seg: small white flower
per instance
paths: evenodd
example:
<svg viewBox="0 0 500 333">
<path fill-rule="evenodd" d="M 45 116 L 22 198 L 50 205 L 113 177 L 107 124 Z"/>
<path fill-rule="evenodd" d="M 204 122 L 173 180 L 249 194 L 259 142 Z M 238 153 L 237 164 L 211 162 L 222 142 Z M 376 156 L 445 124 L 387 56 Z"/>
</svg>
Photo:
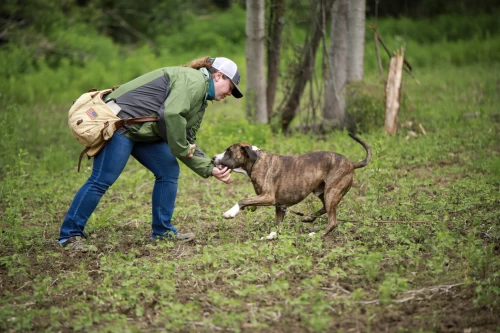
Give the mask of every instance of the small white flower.
<svg viewBox="0 0 500 333">
<path fill-rule="evenodd" d="M 268 239 L 272 239 L 276 237 L 277 235 L 277 233 L 276 232 L 272 232 L 267 236 L 265 237 Z"/>
<path fill-rule="evenodd" d="M 317 233 L 314 232 L 310 232 L 312 233 L 307 234 L 312 237 L 313 236 Z"/>
</svg>

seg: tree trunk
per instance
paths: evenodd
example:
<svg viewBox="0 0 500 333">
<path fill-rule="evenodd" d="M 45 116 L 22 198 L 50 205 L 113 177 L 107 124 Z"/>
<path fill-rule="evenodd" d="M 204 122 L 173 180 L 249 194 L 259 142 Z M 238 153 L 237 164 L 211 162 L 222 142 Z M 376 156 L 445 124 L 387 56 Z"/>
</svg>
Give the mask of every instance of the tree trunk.
<svg viewBox="0 0 500 333">
<path fill-rule="evenodd" d="M 349 52 L 347 76 L 347 82 L 363 80 L 364 76 L 364 52 L 365 30 L 365 22 L 366 0 L 350 0 L 349 3 L 348 13 L 349 45 Z"/>
<path fill-rule="evenodd" d="M 267 77 L 267 115 L 269 120 L 272 113 L 275 98 L 278 79 L 280 73 L 281 43 L 282 30 L 284 25 L 286 4 L 284 0 L 271 0 L 269 27 L 269 36 L 267 48 L 267 66 L 268 70 Z"/>
<path fill-rule="evenodd" d="M 246 45 L 247 85 L 246 99 L 247 115 L 254 115 L 255 122 L 268 123 L 267 113 L 265 72 L 264 59 L 265 15 L 264 0 L 247 0 L 247 13 L 246 34 L 247 38 Z"/>
<path fill-rule="evenodd" d="M 348 0 L 335 0 L 332 7 L 331 42 L 330 51 L 328 57 L 328 68 L 327 77 L 325 81 L 325 102 L 323 112 L 323 123 L 338 128 L 344 128 L 347 124 L 347 114 L 345 106 L 345 86 L 347 78 L 348 46 Z"/>
<path fill-rule="evenodd" d="M 401 51 L 397 51 L 390 61 L 388 77 L 386 87 L 386 107 L 385 128 L 385 132 L 390 135 L 395 134 L 397 131 L 398 113 L 400 105 L 400 97 L 402 82 L 402 76 L 404 61 L 404 49 L 401 49 Z"/>
<path fill-rule="evenodd" d="M 282 129 L 283 133 L 287 133 L 290 124 L 296 114 L 296 111 L 300 103 L 301 96 L 308 81 L 312 78 L 312 74 L 315 70 L 314 66 L 316 54 L 319 43 L 325 32 L 323 31 L 324 21 L 328 15 L 323 15 L 325 8 L 330 8 L 333 0 L 316 0 L 314 6 L 315 9 L 313 17 L 312 30 L 312 38 L 304 43 L 302 58 L 299 68 L 296 75 L 294 85 L 291 93 L 283 109 L 282 116 Z M 313 18 L 316 16 L 316 20 Z"/>
</svg>

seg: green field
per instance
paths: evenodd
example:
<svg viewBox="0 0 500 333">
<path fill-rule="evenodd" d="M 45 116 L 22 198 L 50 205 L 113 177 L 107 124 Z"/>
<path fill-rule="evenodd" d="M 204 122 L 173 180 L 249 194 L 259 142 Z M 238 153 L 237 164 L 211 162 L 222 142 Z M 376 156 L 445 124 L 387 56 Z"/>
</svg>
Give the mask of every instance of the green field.
<svg viewBox="0 0 500 333">
<path fill-rule="evenodd" d="M 224 220 L 221 215 L 239 200 L 254 193 L 250 182 L 243 175 L 233 174 L 234 183 L 225 185 L 212 178 L 204 180 L 182 166 L 173 224 L 181 231 L 196 232 L 196 242 L 185 244 L 167 242 L 150 245 L 151 190 L 155 178 L 132 158 L 121 176 L 107 193 L 87 225 L 88 242 L 98 249 L 91 253 L 73 253 L 59 249 L 57 242 L 60 225 L 75 193 L 88 177 L 92 161 L 85 161 L 82 173 L 75 172 L 81 148 L 66 127 L 67 111 L 76 94 L 92 82 L 91 75 L 64 63 L 58 70 L 43 68 L 3 83 L 0 124 L 0 332 L 157 332 L 201 332 L 224 331 L 265 332 L 500 332 L 500 85 L 499 38 L 493 37 L 456 42 L 442 41 L 426 45 L 408 44 L 407 54 L 420 84 L 406 74 L 403 78 L 403 96 L 397 136 L 386 136 L 383 131 L 384 108 L 383 101 L 384 87 L 376 73 L 372 45 L 367 45 L 367 76 L 355 110 L 372 121 L 359 135 L 371 145 L 374 154 L 369 166 L 357 170 L 353 186 L 338 206 L 339 227 L 322 241 L 320 237 L 327 220 L 321 219 L 311 224 L 302 223 L 297 215 L 287 214 L 278 239 L 264 239 L 273 230 L 274 207 L 245 211 L 232 220 Z M 244 102 L 233 99 L 209 106 L 196 143 L 211 156 L 221 152 L 234 142 L 247 141 L 266 151 L 284 154 L 299 154 L 316 150 L 333 150 L 356 162 L 364 158 L 363 148 L 341 131 L 320 137 L 296 133 L 286 137 L 272 132 L 270 126 L 253 124 L 245 119 Z M 109 77 L 99 73 L 97 85 L 100 89 L 165 62 L 145 50 L 137 50 L 134 57 L 99 65 L 113 69 Z M 319 208 L 320 200 L 310 197 L 292 209 L 310 214 Z M 172 64 L 188 62 L 193 56 L 176 56 Z M 234 57 L 243 65 L 244 51 Z M 472 54 L 470 48 L 480 49 L 483 54 Z"/>
</svg>

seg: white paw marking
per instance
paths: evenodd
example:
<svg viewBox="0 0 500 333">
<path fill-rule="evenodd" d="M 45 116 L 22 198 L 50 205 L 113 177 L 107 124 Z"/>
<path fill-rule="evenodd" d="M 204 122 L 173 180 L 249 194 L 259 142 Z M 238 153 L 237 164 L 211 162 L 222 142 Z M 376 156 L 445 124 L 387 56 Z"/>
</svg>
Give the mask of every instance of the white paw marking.
<svg viewBox="0 0 500 333">
<path fill-rule="evenodd" d="M 240 208 L 238 204 L 235 204 L 230 210 L 226 211 L 223 215 L 224 218 L 228 219 L 233 218 L 237 215 L 240 210 Z"/>
</svg>

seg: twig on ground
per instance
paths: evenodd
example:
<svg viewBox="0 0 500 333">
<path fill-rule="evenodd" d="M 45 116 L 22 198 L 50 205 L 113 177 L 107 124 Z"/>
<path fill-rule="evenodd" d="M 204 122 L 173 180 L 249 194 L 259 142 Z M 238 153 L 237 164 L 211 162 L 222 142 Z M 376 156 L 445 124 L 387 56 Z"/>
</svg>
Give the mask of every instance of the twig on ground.
<svg viewBox="0 0 500 333">
<path fill-rule="evenodd" d="M 28 281 L 25 283 L 20 287 L 15 291 L 18 291 L 22 289 L 29 284 L 33 283 L 31 282 L 33 281 Z"/>
<path fill-rule="evenodd" d="M 207 326 L 215 330 L 220 331 L 223 329 L 219 327 L 212 324 L 207 324 L 203 322 L 187 322 L 190 324 L 194 326 L 199 326 L 203 327 Z"/>
<path fill-rule="evenodd" d="M 458 284 L 446 285 L 440 285 L 431 287 L 423 288 L 416 290 L 410 290 L 405 292 L 405 294 L 415 294 L 424 293 L 427 291 L 438 291 L 442 289 L 446 290 L 444 291 L 448 293 L 451 288 L 463 285 L 465 283 L 456 283 Z"/>
<path fill-rule="evenodd" d="M 458 284 L 445 285 L 441 285 L 430 287 L 423 288 L 416 290 L 410 290 L 405 292 L 404 294 L 410 294 L 411 296 L 394 300 L 394 303 L 403 303 L 412 300 L 418 300 L 420 299 L 415 297 L 418 295 L 423 294 L 430 292 L 435 292 L 428 297 L 434 296 L 438 292 L 442 290 L 447 293 L 453 288 L 459 286 L 464 285 L 464 283 L 456 283 Z M 365 301 L 361 301 L 358 303 L 364 305 L 373 304 L 380 304 L 380 300 L 376 299 L 376 300 Z"/>
<path fill-rule="evenodd" d="M 122 226 L 128 226 L 128 225 L 133 223 L 137 224 L 135 225 L 136 229 L 138 226 L 138 222 L 140 222 L 140 220 L 138 219 L 134 219 L 132 220 L 131 220 L 122 224 Z"/>
<path fill-rule="evenodd" d="M 174 257 L 178 258 L 177 259 L 184 255 L 185 253 L 184 248 L 183 246 L 179 246 L 177 249 L 175 255 L 174 253 Z M 179 252 L 179 251 L 181 251 L 180 255 Z"/>
<path fill-rule="evenodd" d="M 401 303 L 415 299 L 415 298 L 416 297 L 412 296 L 410 297 L 399 299 L 396 300 L 395 303 Z"/>
<path fill-rule="evenodd" d="M 379 223 L 399 224 L 410 223 L 432 223 L 431 221 L 417 220 L 377 220 L 379 221 L 374 221 L 372 222 Z M 319 216 L 307 214 L 288 209 L 287 211 L 293 214 L 300 216 L 310 217 L 312 218 L 319 219 L 326 218 L 326 216 Z M 359 220 L 358 220 L 336 219 L 338 220 L 336 221 L 343 222 L 349 222 L 360 223 L 365 221 Z"/>
<path fill-rule="evenodd" d="M 418 126 L 423 135 L 426 135 L 426 131 L 421 123 L 419 123 Z"/>
</svg>

